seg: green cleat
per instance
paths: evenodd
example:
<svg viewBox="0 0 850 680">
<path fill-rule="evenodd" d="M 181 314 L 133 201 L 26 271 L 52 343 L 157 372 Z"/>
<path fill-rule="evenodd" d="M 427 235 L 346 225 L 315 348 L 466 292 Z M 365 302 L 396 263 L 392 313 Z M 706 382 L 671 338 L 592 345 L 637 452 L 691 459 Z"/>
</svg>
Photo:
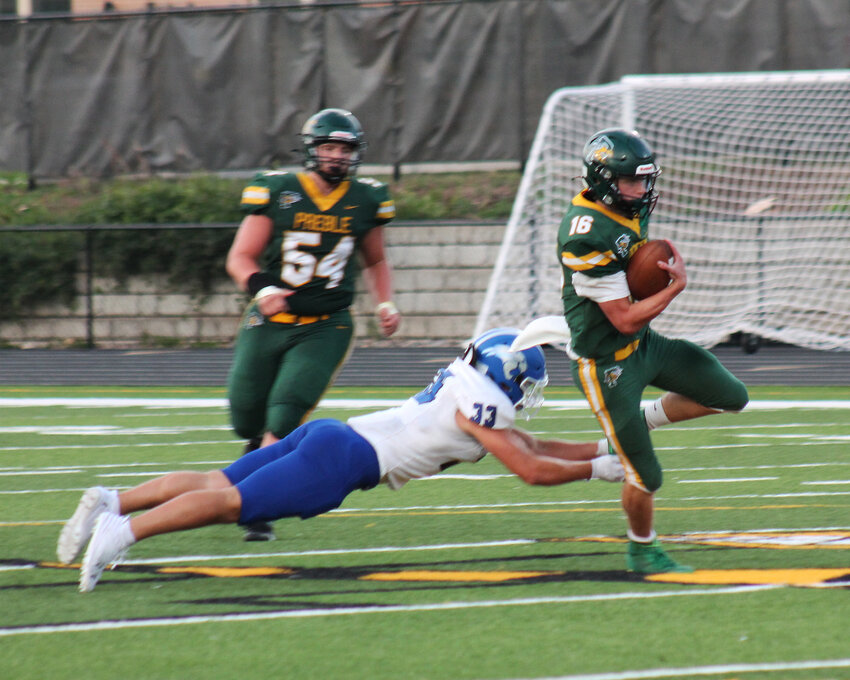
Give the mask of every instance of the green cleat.
<svg viewBox="0 0 850 680">
<path fill-rule="evenodd" d="M 629 542 L 627 557 L 627 569 L 638 574 L 677 573 L 689 573 L 695 571 L 692 567 L 679 564 L 666 553 L 658 540 L 654 539 L 651 543 L 640 543 L 633 541 Z"/>
</svg>

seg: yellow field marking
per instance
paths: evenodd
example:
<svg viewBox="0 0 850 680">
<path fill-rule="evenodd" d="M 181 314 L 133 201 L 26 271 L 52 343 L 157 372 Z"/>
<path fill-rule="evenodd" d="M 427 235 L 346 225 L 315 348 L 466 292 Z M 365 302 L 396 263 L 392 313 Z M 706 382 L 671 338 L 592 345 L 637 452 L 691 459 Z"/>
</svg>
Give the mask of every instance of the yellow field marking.
<svg viewBox="0 0 850 680">
<path fill-rule="evenodd" d="M 360 576 L 358 580 L 377 581 L 420 581 L 427 582 L 442 581 L 465 582 L 500 582 L 512 580 L 537 578 L 543 576 L 562 575 L 566 572 L 536 571 L 498 571 L 406 570 L 397 572 L 378 572 Z M 184 574 L 223 578 L 237 578 L 278 576 L 295 574 L 298 570 L 284 567 L 216 567 L 188 566 L 186 567 L 161 567 L 154 570 L 159 574 Z M 71 569 L 79 569 L 80 563 L 67 565 L 57 562 L 40 562 L 38 566 L 46 568 Z"/>
<path fill-rule="evenodd" d="M 654 582 L 705 585 L 777 585 L 808 586 L 819 585 L 830 580 L 850 576 L 850 568 L 802 568 L 800 569 L 742 569 L 698 570 L 692 573 L 671 573 L 648 575 L 644 579 Z"/>
<path fill-rule="evenodd" d="M 836 568 L 737 569 L 713 569 L 698 570 L 692 573 L 668 573 L 647 575 L 643 577 L 647 582 L 689 585 L 794 586 L 799 587 L 844 586 L 850 578 L 850 567 Z M 388 572 L 375 572 L 358 576 L 357 580 L 385 582 L 432 582 L 496 583 L 546 577 L 566 576 L 566 571 L 498 571 L 411 569 Z M 295 568 L 277 567 L 218 567 L 189 566 L 185 567 L 158 567 L 153 572 L 168 575 L 182 574 L 220 578 L 256 578 L 292 575 L 301 571 Z M 56 562 L 41 562 L 36 566 L 63 569 L 79 569 L 79 564 L 66 565 Z M 604 541 L 618 540 L 601 537 Z"/>
<path fill-rule="evenodd" d="M 296 570 L 287 568 L 263 567 L 164 567 L 156 569 L 157 572 L 165 574 L 189 574 L 223 578 L 263 577 L 265 576 L 288 575 L 295 573 Z"/>
<path fill-rule="evenodd" d="M 500 571 L 494 572 L 472 571 L 409 570 L 397 572 L 380 572 L 361 576 L 358 580 L 381 581 L 430 581 L 483 582 L 500 582 L 519 579 L 526 579 L 552 575 L 560 575 L 565 572 L 523 571 Z"/>
</svg>

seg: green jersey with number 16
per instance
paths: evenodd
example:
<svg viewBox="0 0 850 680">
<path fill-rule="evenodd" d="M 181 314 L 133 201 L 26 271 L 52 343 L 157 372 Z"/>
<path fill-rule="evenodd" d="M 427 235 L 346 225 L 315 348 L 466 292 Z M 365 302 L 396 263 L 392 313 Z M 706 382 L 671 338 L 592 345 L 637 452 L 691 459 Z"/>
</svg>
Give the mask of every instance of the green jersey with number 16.
<svg viewBox="0 0 850 680">
<path fill-rule="evenodd" d="M 395 215 L 395 208 L 386 185 L 368 178 L 352 178 L 342 182 L 328 195 L 321 195 L 309 174 L 272 171 L 257 174 L 242 193 L 241 208 L 247 213 L 265 215 L 273 221 L 273 237 L 260 259 L 261 270 L 281 279 L 281 287 L 295 291 L 287 300 L 290 310 L 297 315 L 313 315 L 326 314 L 349 307 L 353 299 L 359 266 L 355 253 L 362 238 L 371 229 L 389 222 Z"/>
<path fill-rule="evenodd" d="M 597 358 L 612 354 L 630 343 L 646 332 L 647 325 L 635 335 L 622 334 L 612 325 L 595 301 L 578 293 L 575 286 L 582 287 L 582 276 L 595 280 L 620 273 L 625 287 L 625 271 L 631 256 L 640 244 L 647 239 L 648 220 L 624 217 L 590 200 L 581 192 L 575 197 L 560 226 L 558 234 L 558 256 L 562 267 L 563 279 L 562 297 L 565 315 L 572 335 L 571 346 L 574 353 L 582 357 Z M 584 283 L 594 284 L 585 278 Z"/>
</svg>

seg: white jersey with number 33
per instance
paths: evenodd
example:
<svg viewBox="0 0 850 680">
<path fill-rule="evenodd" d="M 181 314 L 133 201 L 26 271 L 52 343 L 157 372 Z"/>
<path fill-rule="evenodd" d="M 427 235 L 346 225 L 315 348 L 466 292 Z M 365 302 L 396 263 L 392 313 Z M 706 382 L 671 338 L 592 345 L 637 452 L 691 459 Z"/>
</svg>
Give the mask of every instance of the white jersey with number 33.
<svg viewBox="0 0 850 680">
<path fill-rule="evenodd" d="M 382 480 L 395 490 L 411 479 L 434 475 L 449 465 L 458 462 L 477 462 L 487 453 L 475 438 L 463 432 L 455 423 L 455 413 L 459 410 L 468 419 L 483 426 L 495 429 L 504 429 L 512 426 L 515 418 L 515 407 L 505 393 L 491 380 L 458 358 L 445 369 L 441 370 L 427 388 L 398 407 L 363 416 L 352 417 L 346 422 L 357 432 L 371 443 L 378 456 Z"/>
</svg>

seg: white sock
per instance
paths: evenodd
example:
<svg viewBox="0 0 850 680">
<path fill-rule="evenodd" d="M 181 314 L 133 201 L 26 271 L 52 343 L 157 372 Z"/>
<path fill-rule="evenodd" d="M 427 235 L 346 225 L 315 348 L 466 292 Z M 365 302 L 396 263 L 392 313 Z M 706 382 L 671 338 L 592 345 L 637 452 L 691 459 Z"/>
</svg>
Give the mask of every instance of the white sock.
<svg viewBox="0 0 850 680">
<path fill-rule="evenodd" d="M 105 493 L 104 494 L 108 511 L 115 514 L 120 514 L 120 504 L 118 491 L 111 489 L 104 489 Z"/>
<path fill-rule="evenodd" d="M 655 540 L 657 535 L 654 529 L 653 529 L 648 537 L 640 537 L 633 533 L 630 527 L 627 531 L 627 535 L 630 540 L 638 543 L 642 543 L 646 544 L 650 543 Z"/>
<path fill-rule="evenodd" d="M 664 410 L 662 404 L 662 399 L 658 398 L 644 409 L 644 415 L 649 431 L 653 430 L 661 426 L 666 425 L 671 423 Z"/>
<path fill-rule="evenodd" d="M 128 547 L 136 543 L 137 540 L 131 529 L 130 518 L 121 516 L 125 520 L 121 523 L 120 536 L 123 546 Z"/>
</svg>

